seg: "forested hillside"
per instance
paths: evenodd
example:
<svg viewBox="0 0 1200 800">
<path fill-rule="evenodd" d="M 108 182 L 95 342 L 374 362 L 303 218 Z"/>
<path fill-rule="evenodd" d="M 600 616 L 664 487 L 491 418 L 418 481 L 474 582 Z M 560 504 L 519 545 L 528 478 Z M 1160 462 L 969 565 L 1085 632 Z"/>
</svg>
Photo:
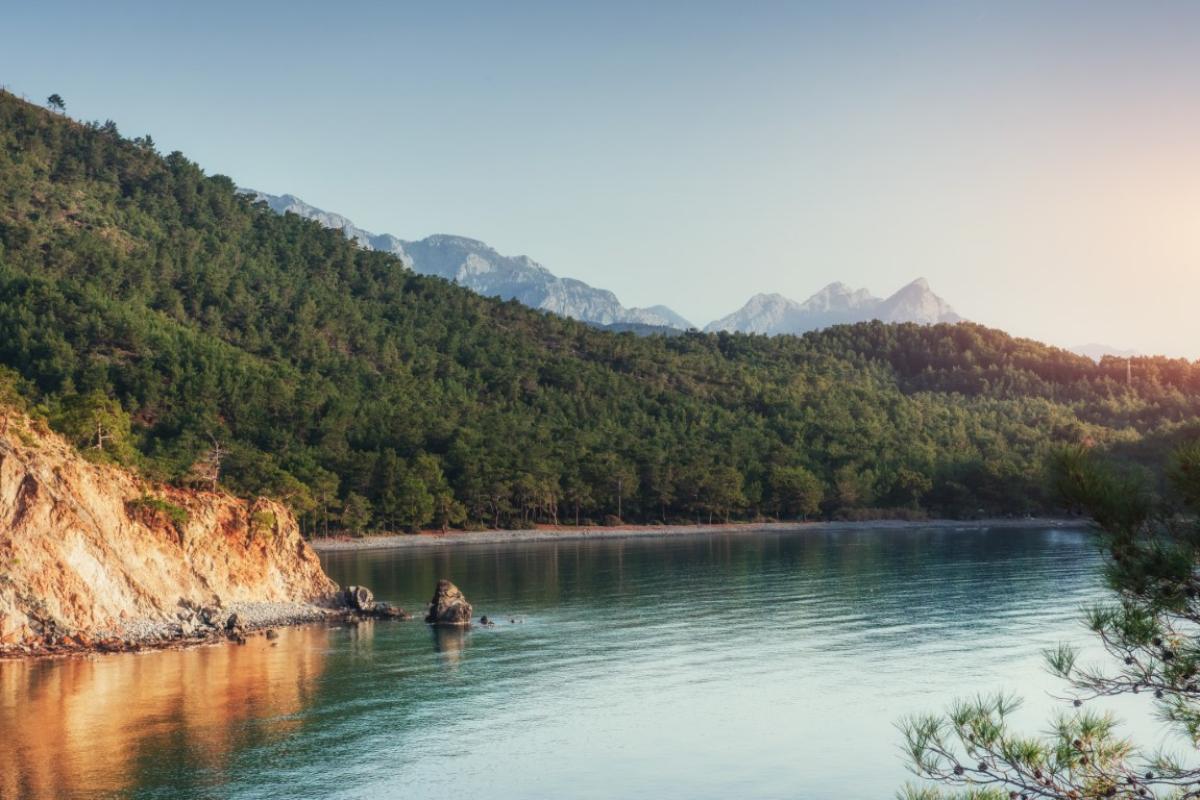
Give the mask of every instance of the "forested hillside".
<svg viewBox="0 0 1200 800">
<path fill-rule="evenodd" d="M 862 514 L 864 509 L 901 508 L 943 515 L 1030 512 L 1048 507 L 1039 489 L 1041 456 L 1054 444 L 1085 441 L 1133 455 L 1185 434 L 1200 414 L 1200 365 L 1141 358 L 1101 363 L 975 325 L 847 325 L 798 338 L 693 333 L 670 337 L 617 334 L 477 295 L 439 279 L 414 275 L 391 255 L 359 249 L 334 230 L 251 203 L 224 175 L 207 176 L 180 153 L 160 156 L 149 138 L 124 139 L 112 123 L 84 125 L 0 93 L 0 385 L 0 395 L 31 406 L 94 456 L 128 462 L 161 479 L 204 484 L 215 480 L 237 492 L 278 496 L 294 506 L 308 528 L 393 529 L 432 525 L 512 525 L 621 516 L 628 520 Z"/>
</svg>

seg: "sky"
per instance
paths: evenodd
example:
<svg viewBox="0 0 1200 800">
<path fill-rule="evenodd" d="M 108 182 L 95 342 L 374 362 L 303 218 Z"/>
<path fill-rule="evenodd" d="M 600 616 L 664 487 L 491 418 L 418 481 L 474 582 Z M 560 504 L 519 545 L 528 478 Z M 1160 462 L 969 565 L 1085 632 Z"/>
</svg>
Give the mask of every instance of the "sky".
<svg viewBox="0 0 1200 800">
<path fill-rule="evenodd" d="M 1095 342 L 1147 352 L 1200 358 L 1200 5 L 1189 2 L 970 2 L 546 2 L 303 2 L 105 3 L 40 0 L 5 9 L 0 85 L 39 102 L 57 92 L 77 119 L 115 120 L 125 135 L 151 134 L 161 151 L 181 150 L 207 170 L 269 193 L 290 193 L 372 230 L 412 239 L 445 232 L 482 239 L 506 255 L 527 254 L 556 273 L 614 290 L 625 305 L 667 304 L 699 326 L 731 312 L 757 292 L 777 292 L 801 300 L 834 280 L 884 295 L 922 276 L 967 319 L 1064 346 Z"/>
</svg>

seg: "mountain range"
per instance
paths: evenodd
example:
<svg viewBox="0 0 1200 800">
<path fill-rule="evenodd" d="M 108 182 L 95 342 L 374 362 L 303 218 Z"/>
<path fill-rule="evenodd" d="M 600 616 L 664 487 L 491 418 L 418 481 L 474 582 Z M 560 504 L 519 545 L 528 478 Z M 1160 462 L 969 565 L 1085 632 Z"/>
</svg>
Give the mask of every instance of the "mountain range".
<svg viewBox="0 0 1200 800">
<path fill-rule="evenodd" d="M 482 241 L 459 236 L 439 234 L 415 241 L 402 240 L 390 234 L 376 234 L 361 228 L 344 216 L 312 206 L 291 194 L 275 195 L 244 188 L 239 191 L 266 203 L 274 212 L 295 214 L 340 231 L 363 247 L 396 255 L 415 272 L 445 278 L 483 295 L 514 299 L 528 306 L 619 331 L 631 331 L 642 335 L 692 329 L 692 323 L 663 304 L 640 309 L 624 307 L 613 292 L 570 278 L 559 277 L 528 256 L 504 256 Z M 865 289 L 853 289 L 840 282 L 832 283 L 801 303 L 777 294 L 756 294 L 741 309 L 706 326 L 704 330 L 767 334 L 797 334 L 838 324 L 868 321 L 932 323 L 957 322 L 963 319 L 921 279 L 915 280 L 887 298 L 877 298 Z"/>
<path fill-rule="evenodd" d="M 527 306 L 598 325 L 645 326 L 686 330 L 694 325 L 666 306 L 659 305 L 647 308 L 629 308 L 622 305 L 614 293 L 575 279 L 559 277 L 526 255 L 504 256 L 483 242 L 460 236 L 437 234 L 415 241 L 404 241 L 390 234 L 376 234 L 358 227 L 346 217 L 310 205 L 290 194 L 274 195 L 250 189 L 239 190 L 265 203 L 278 214 L 291 213 L 318 222 L 328 228 L 339 229 L 362 247 L 395 255 L 415 272 L 445 278 L 485 296 L 516 300 Z"/>
<path fill-rule="evenodd" d="M 798 334 L 839 324 L 878 320 L 886 322 L 913 322 L 925 324 L 961 321 L 961 317 L 941 298 L 931 290 L 926 280 L 922 278 L 911 282 L 886 299 L 877 298 L 865 289 L 853 289 L 840 282 L 830 284 L 803 302 L 794 301 L 779 294 L 758 294 L 751 298 L 742 308 L 730 315 L 709 324 L 704 330 L 711 332 L 723 331 L 765 334 Z"/>
</svg>

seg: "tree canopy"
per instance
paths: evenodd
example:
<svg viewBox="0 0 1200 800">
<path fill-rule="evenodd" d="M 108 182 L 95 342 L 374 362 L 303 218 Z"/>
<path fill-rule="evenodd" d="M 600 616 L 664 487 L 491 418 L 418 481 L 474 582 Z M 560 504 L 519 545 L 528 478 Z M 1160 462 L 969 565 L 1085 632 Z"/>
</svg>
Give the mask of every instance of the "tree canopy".
<svg viewBox="0 0 1200 800">
<path fill-rule="evenodd" d="M 1150 464 L 1195 425 L 1200 408 L 1200 366 L 1181 360 L 1134 358 L 1129 383 L 1124 360 L 1091 360 L 977 325 L 846 325 L 799 337 L 691 333 L 670 337 L 614 333 L 472 293 L 443 280 L 415 275 L 389 254 L 362 250 L 338 233 L 292 215 L 279 216 L 237 192 L 229 177 L 207 174 L 179 153 L 160 155 L 149 137 L 125 138 L 114 123 L 80 123 L 0 93 L 0 359 L 13 390 L 84 447 L 88 446 L 78 409 L 91 405 L 113 432 L 102 452 L 162 480 L 184 481 L 211 474 L 214 441 L 222 450 L 217 478 L 230 491 L 283 497 L 297 510 L 307 531 L 601 521 L 618 516 L 631 521 L 907 514 L 961 516 L 1034 513 L 1055 505 L 1043 490 L 1038 468 L 1049 447 L 1086 442 L 1124 459 Z"/>
</svg>

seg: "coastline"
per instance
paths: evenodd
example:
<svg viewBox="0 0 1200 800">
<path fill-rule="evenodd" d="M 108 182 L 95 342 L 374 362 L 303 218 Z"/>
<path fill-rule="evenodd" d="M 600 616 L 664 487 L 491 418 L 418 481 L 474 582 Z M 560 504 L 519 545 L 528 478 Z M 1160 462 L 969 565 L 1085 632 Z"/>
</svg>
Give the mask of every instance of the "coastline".
<svg viewBox="0 0 1200 800">
<path fill-rule="evenodd" d="M 850 532 L 862 530 L 972 530 L 1038 527 L 1081 530 L 1091 527 L 1090 520 L 1079 518 L 1043 518 L 959 520 L 938 519 L 919 521 L 898 520 L 743 523 L 684 525 L 630 525 L 606 527 L 543 526 L 526 530 L 494 530 L 442 533 L 437 531 L 370 536 L 359 539 L 343 538 L 316 539 L 307 543 L 319 553 L 493 544 L 701 536 L 717 534 L 802 533 Z M 203 624 L 196 615 L 184 613 L 174 620 L 141 618 L 126 621 L 114 629 L 86 634 L 52 636 L 38 642 L 0 645 L 0 662 L 10 659 L 129 653 L 243 642 L 246 636 L 266 635 L 271 629 L 316 623 L 333 623 L 357 620 L 374 614 L 356 611 L 331 599 L 324 602 L 239 602 L 223 607 L 220 623 Z M 226 625 L 230 615 L 238 621 L 232 631 Z"/>
<path fill-rule="evenodd" d="M 212 624 L 200 621 L 198 615 L 182 612 L 176 619 L 146 618 L 127 620 L 115 628 L 90 632 L 81 631 L 48 636 L 39 641 L 0 645 L 0 662 L 11 659 L 130 653 L 186 648 L 207 645 L 244 643 L 247 637 L 267 634 L 274 629 L 316 623 L 331 623 L 345 621 L 358 615 L 351 609 L 329 603 L 296 601 L 235 602 L 221 609 L 220 620 Z M 227 624 L 231 616 L 236 621 L 231 627 Z"/>
<path fill-rule="evenodd" d="M 136 653 L 190 648 L 199 646 L 245 644 L 247 638 L 254 636 L 272 637 L 273 630 L 311 624 L 357 623 L 367 619 L 408 621 L 413 618 L 403 610 L 381 604 L 378 610 L 359 610 L 340 602 L 337 596 L 322 601 L 281 601 L 237 602 L 220 609 L 219 620 L 212 623 L 202 621 L 198 615 L 182 612 L 176 619 L 144 618 L 129 620 L 112 629 L 51 636 L 40 641 L 0 646 L 0 662 L 16 659 L 100 655 L 115 653 Z"/>
<path fill-rule="evenodd" d="M 308 543 L 318 553 L 467 545 L 664 537 L 734 533 L 747 534 L 766 532 L 782 533 L 851 531 L 872 529 L 897 530 L 933 529 L 966 530 L 1039 527 L 1069 529 L 1085 529 L 1091 526 L 1090 520 L 1083 518 L 1038 518 L 1002 518 L 971 520 L 934 519 L 917 521 L 899 520 L 744 523 L 724 523 L 689 525 L 648 525 L 596 526 L 543 526 L 522 530 L 487 530 L 474 532 L 454 531 L 450 532 L 424 531 L 414 534 L 383 534 L 359 538 L 337 537 L 311 539 Z"/>
</svg>

